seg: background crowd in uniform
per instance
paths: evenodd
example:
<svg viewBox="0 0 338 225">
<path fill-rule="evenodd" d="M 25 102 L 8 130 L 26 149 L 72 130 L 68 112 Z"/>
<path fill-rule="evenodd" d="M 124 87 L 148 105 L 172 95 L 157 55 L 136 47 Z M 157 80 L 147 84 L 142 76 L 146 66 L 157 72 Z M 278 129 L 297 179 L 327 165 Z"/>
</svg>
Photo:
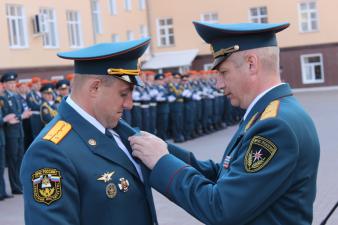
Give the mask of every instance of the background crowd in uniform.
<svg viewBox="0 0 338 225">
<path fill-rule="evenodd" d="M 125 110 L 123 116 L 126 121 L 133 126 L 154 134 L 165 140 L 171 139 L 175 142 L 183 142 L 227 127 L 238 123 L 244 114 L 243 110 L 231 106 L 230 102 L 221 90 L 216 88 L 216 71 L 190 71 L 184 74 L 170 72 L 157 74 L 151 71 L 146 71 L 141 74 L 144 85 L 143 87 L 135 86 L 133 93 L 133 110 Z M 22 194 L 22 188 L 19 178 L 19 174 L 22 158 L 31 143 L 45 125 L 55 117 L 58 106 L 63 98 L 70 94 L 70 83 L 73 78 L 73 74 L 66 75 L 66 79 L 58 80 L 44 80 L 38 77 L 32 77 L 30 82 L 18 82 L 16 72 L 7 72 L 1 76 L 0 92 L 0 201 L 13 196 L 5 191 L 4 168 L 8 166 L 8 175 L 12 194 Z"/>
</svg>

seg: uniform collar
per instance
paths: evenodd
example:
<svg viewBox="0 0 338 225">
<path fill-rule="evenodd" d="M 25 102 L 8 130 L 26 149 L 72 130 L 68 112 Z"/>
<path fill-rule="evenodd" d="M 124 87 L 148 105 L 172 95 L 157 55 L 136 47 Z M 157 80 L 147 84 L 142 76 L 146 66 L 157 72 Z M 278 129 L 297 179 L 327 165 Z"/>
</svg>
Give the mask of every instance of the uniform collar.
<svg viewBox="0 0 338 225">
<path fill-rule="evenodd" d="M 70 96 L 66 98 L 66 102 L 87 121 L 95 127 L 102 133 L 105 134 L 105 129 L 103 125 L 92 116 L 83 109 L 75 102 L 71 99 L 71 96 Z"/>
<path fill-rule="evenodd" d="M 283 83 L 276 85 L 264 91 L 257 96 L 251 103 L 247 109 L 245 115 L 244 114 L 243 119 L 244 121 L 247 117 L 247 116 L 255 104 L 266 94 L 271 90 L 279 86 L 285 84 Z"/>
<path fill-rule="evenodd" d="M 244 122 L 243 123 L 243 127 L 250 120 L 252 116 L 258 112 L 258 113 L 262 113 L 263 111 L 271 101 L 287 96 L 292 95 L 292 92 L 290 87 L 287 83 L 283 83 L 283 84 L 276 86 L 269 90 L 257 100 L 257 101 L 252 107 L 250 111 L 249 110 L 245 119 L 243 117 Z"/>
</svg>

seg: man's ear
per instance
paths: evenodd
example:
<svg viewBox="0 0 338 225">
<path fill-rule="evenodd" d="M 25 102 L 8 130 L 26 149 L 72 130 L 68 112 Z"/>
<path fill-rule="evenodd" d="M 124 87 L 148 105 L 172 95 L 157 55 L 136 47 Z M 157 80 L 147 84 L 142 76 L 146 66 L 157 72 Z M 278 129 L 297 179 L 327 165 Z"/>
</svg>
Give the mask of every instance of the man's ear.
<svg viewBox="0 0 338 225">
<path fill-rule="evenodd" d="M 89 93 L 91 97 L 97 96 L 99 89 L 102 85 L 102 81 L 98 79 L 91 79 L 89 82 Z"/>
<path fill-rule="evenodd" d="M 251 54 L 251 53 L 247 55 L 246 56 L 246 62 L 248 66 L 248 69 L 249 73 L 253 75 L 258 73 L 259 67 L 259 59 L 257 55 L 255 54 Z"/>
</svg>

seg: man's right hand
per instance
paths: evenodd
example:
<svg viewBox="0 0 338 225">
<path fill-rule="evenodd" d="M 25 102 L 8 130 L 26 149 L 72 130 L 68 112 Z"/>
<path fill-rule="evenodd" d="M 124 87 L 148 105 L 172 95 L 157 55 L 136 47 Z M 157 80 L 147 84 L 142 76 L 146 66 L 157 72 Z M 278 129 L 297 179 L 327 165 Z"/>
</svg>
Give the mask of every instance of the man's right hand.
<svg viewBox="0 0 338 225">
<path fill-rule="evenodd" d="M 15 114 L 14 113 L 10 113 L 12 114 L 9 114 L 4 117 L 3 116 L 3 121 L 8 123 L 10 124 L 14 124 L 19 123 L 19 121 Z"/>
</svg>

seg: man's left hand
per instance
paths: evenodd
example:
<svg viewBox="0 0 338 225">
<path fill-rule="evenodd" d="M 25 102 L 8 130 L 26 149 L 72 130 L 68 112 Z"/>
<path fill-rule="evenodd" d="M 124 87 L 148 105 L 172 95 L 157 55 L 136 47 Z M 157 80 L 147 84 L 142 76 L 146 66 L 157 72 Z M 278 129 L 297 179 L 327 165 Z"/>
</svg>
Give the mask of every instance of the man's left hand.
<svg viewBox="0 0 338 225">
<path fill-rule="evenodd" d="M 167 154 L 169 154 L 167 147 L 167 143 L 165 142 L 161 139 L 149 133 L 143 131 L 138 135 L 129 137 L 130 144 L 133 150 L 133 156 L 139 158 L 149 169 L 153 169 L 156 164 L 160 158 Z"/>
</svg>

